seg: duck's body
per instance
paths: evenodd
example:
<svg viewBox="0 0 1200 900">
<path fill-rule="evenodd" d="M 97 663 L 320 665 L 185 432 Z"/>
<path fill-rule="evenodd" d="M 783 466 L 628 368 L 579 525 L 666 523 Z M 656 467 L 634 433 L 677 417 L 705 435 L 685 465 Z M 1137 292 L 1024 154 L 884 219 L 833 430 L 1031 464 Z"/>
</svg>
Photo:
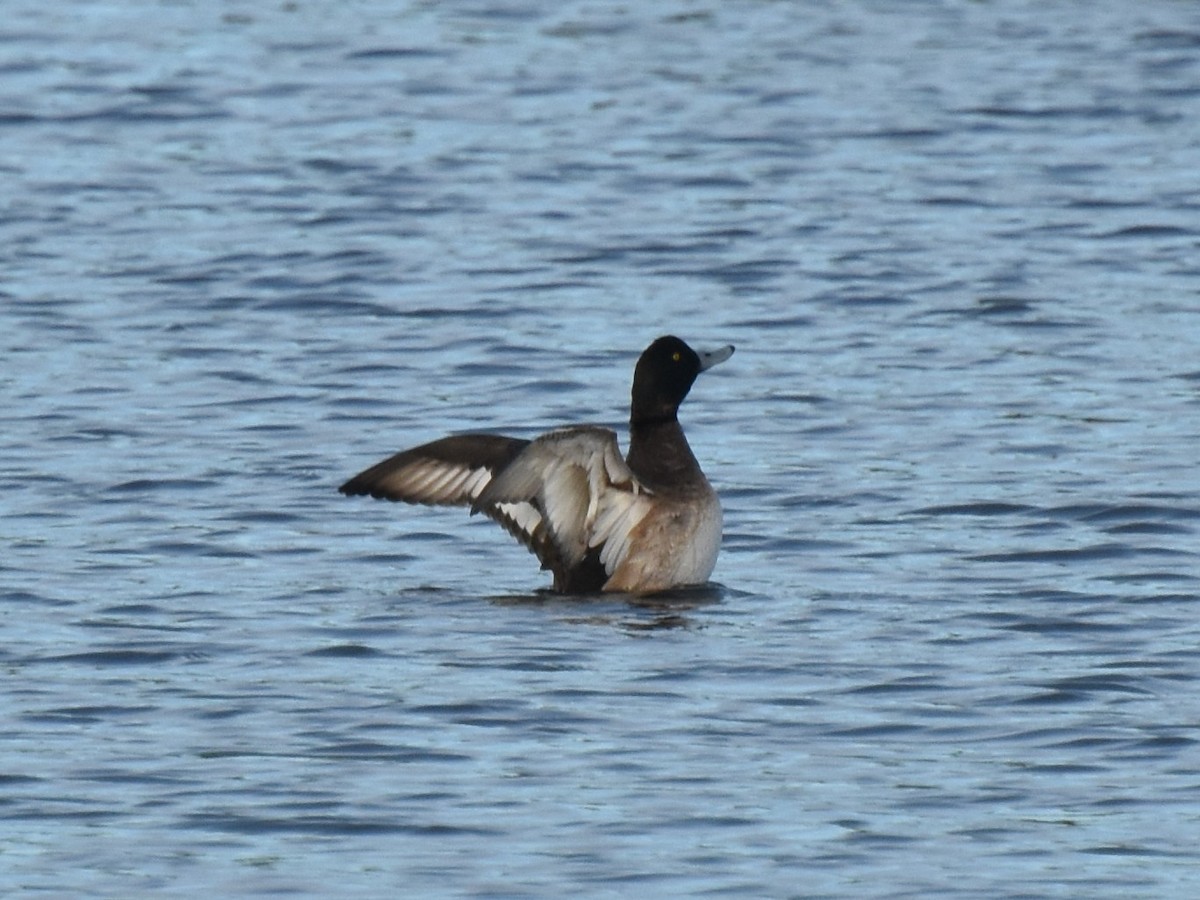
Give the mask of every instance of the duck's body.
<svg viewBox="0 0 1200 900">
<path fill-rule="evenodd" d="M 554 576 L 554 590 L 570 593 L 613 591 L 644 594 L 706 582 L 713 570 L 721 542 L 722 516 L 719 500 L 697 463 L 677 418 L 677 410 L 699 372 L 731 356 L 732 346 L 701 357 L 676 337 L 656 340 L 638 359 L 632 395 L 629 454 L 622 459 L 613 430 L 585 424 L 551 431 L 531 441 L 492 434 L 455 435 L 402 452 L 357 475 L 339 488 L 343 493 L 425 504 L 468 506 L 498 522 L 527 547 Z"/>
</svg>

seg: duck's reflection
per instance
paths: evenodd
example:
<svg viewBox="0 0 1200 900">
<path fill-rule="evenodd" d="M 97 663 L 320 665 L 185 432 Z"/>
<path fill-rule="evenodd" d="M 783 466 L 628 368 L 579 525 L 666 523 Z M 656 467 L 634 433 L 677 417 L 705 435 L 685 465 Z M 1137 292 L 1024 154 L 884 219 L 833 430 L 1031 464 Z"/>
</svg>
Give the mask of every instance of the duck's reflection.
<svg viewBox="0 0 1200 900">
<path fill-rule="evenodd" d="M 647 632 L 697 627 L 694 618 L 687 614 L 695 610 L 722 602 L 728 591 L 722 584 L 710 583 L 643 595 L 609 592 L 580 595 L 567 595 L 548 589 L 540 590 L 533 593 L 492 597 L 489 601 L 498 606 L 535 606 L 560 615 L 563 621 L 571 623 L 613 626 L 631 632 Z"/>
</svg>

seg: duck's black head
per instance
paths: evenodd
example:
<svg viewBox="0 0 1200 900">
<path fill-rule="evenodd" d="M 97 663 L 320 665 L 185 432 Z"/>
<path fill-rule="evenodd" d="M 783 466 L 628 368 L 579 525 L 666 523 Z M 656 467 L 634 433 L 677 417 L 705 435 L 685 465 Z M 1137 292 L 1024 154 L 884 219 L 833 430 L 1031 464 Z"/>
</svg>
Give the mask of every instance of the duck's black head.
<svg viewBox="0 0 1200 900">
<path fill-rule="evenodd" d="M 698 353 L 677 337 L 665 336 L 657 339 L 643 352 L 636 365 L 632 389 L 631 422 L 638 424 L 675 420 L 679 406 L 686 397 L 699 373 L 729 358 L 735 350 L 731 344 L 709 353 Z"/>
</svg>

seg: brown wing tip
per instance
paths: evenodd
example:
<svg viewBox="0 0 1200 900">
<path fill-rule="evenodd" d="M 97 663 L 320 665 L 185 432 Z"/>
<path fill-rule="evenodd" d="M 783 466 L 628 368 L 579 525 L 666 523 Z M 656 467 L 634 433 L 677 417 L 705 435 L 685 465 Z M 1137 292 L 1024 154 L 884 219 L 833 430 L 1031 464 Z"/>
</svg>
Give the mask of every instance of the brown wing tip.
<svg viewBox="0 0 1200 900">
<path fill-rule="evenodd" d="M 337 490 L 342 494 L 346 496 L 358 496 L 371 494 L 371 488 L 364 484 L 358 478 L 354 478 L 339 486 Z"/>
<path fill-rule="evenodd" d="M 361 476 L 356 476 L 338 487 L 338 492 L 346 496 L 368 496 L 380 500 L 396 500 L 401 499 L 390 493 L 376 482 Z"/>
</svg>

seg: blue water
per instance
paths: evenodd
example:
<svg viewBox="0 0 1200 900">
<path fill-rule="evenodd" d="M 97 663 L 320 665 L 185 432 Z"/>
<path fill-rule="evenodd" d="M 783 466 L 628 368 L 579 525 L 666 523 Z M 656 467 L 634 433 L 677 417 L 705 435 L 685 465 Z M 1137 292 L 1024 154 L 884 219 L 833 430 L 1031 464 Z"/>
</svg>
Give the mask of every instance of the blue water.
<svg viewBox="0 0 1200 900">
<path fill-rule="evenodd" d="M 6 896 L 347 896 L 1196 897 L 1200 874 L 1200 5 L 1182 2 L 506 3 L 13 3 L 0 24 L 0 616 L 0 890 Z M 388 453 L 456 430 L 493 428 L 524 437 L 566 422 L 623 423 L 635 355 L 666 331 L 702 346 L 736 343 L 735 358 L 699 381 L 682 414 L 696 452 L 725 501 L 726 539 L 711 591 L 652 604 L 553 598 L 533 559 L 495 527 L 463 514 L 343 498 L 335 486 Z"/>
</svg>

